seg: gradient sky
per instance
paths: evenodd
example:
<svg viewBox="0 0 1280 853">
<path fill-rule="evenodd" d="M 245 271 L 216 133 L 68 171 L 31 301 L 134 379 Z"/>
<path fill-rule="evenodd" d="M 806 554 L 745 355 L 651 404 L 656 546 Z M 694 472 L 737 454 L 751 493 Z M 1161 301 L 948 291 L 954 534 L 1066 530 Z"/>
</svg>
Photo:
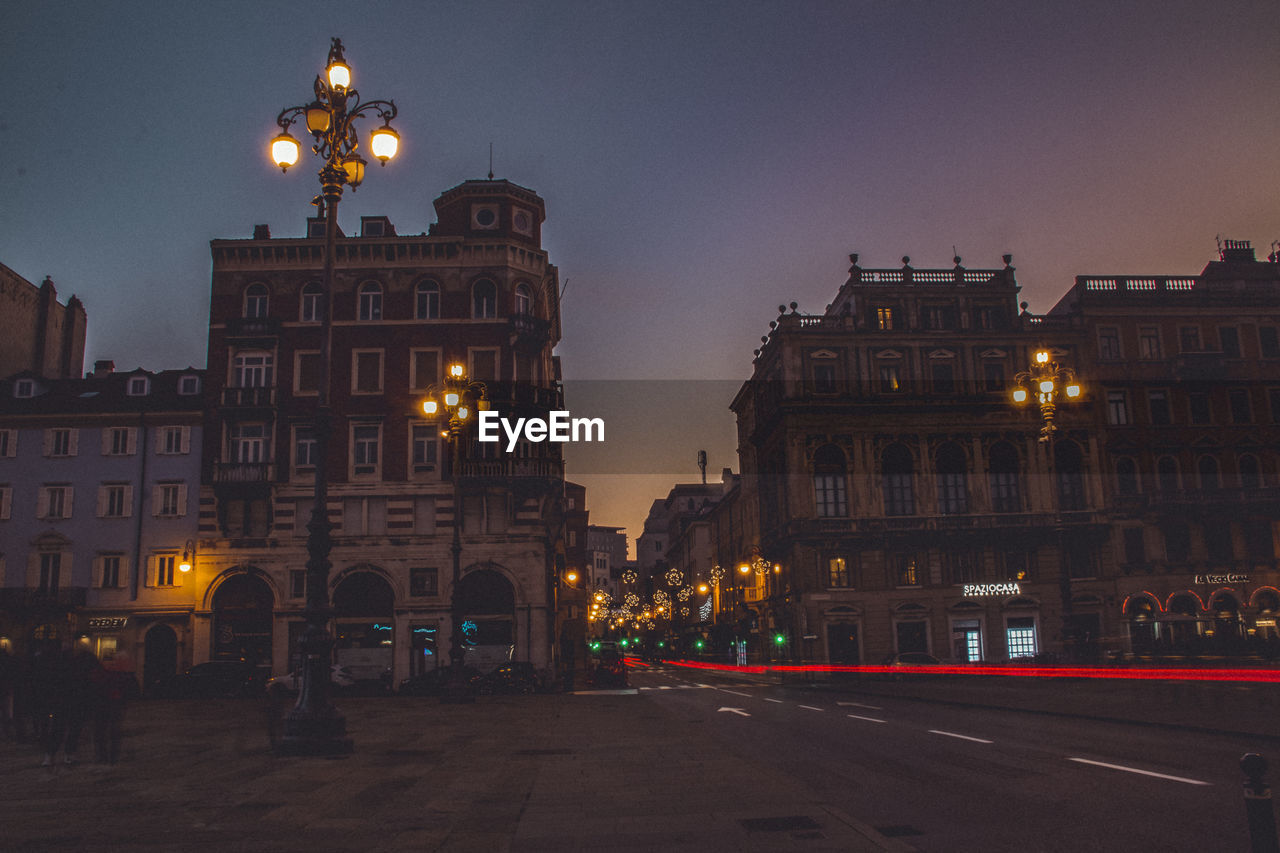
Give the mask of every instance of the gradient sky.
<svg viewBox="0 0 1280 853">
<path fill-rule="evenodd" d="M 1216 255 L 1215 237 L 1252 240 L 1262 256 L 1280 236 L 1280 16 L 1274 2 L 739 2 L 735 3 L 95 2 L 9 0 L 0 32 L 0 70 L 11 94 L 0 122 L 0 261 L 34 282 L 51 275 L 63 299 L 77 293 L 90 315 L 86 362 L 111 357 L 121 369 L 205 366 L 211 239 L 250 237 L 254 223 L 269 223 L 275 236 L 300 236 L 317 184 L 311 164 L 282 176 L 265 155 L 279 110 L 308 100 L 332 36 L 342 37 L 362 96 L 396 100 L 403 154 L 344 200 L 341 219 L 350 234 L 362 215 L 387 214 L 404 235 L 426 231 L 439 192 L 488 172 L 491 142 L 496 176 L 535 189 L 547 202 L 544 244 L 566 283 L 560 353 L 569 380 L 745 380 L 753 350 L 783 301 L 820 313 L 846 277 L 848 252 L 860 252 L 864 266 L 949 266 L 954 246 L 968 267 L 993 267 L 1009 251 L 1032 311 L 1047 310 L 1079 274 L 1193 274 Z M 737 463 L 728 405 L 734 383 L 690 383 L 675 392 L 643 396 L 645 412 L 608 433 L 608 446 L 570 457 L 568 476 L 587 485 L 592 522 L 638 529 L 649 504 L 677 480 L 696 481 L 695 451 L 708 449 L 712 476 Z"/>
</svg>

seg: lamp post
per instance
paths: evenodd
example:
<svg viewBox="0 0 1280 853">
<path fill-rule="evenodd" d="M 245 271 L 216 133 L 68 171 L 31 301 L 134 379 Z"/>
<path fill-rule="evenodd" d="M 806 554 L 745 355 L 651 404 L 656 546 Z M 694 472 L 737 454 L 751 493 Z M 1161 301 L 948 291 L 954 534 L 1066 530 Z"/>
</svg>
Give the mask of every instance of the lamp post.
<svg viewBox="0 0 1280 853">
<path fill-rule="evenodd" d="M 316 76 L 313 102 L 284 109 L 276 119 L 282 132 L 271 141 L 272 160 L 284 171 L 299 161 L 300 145 L 288 132 L 301 119 L 315 140 L 311 150 L 324 161 L 318 173 L 323 195 L 313 203 L 323 207 L 325 230 L 323 265 L 320 368 L 314 430 L 315 445 L 314 504 L 307 528 L 306 625 L 300 648 L 304 661 L 299 701 L 285 718 L 279 750 L 288 754 L 319 755 L 348 752 L 353 746 L 345 734 L 345 720 L 329 702 L 331 638 L 328 633 L 329 615 L 328 582 L 332 544 L 327 509 L 329 440 L 332 427 L 330 401 L 332 293 L 338 206 L 345 184 L 355 189 L 363 180 L 366 161 L 358 154 L 359 142 L 355 120 L 374 112 L 384 123 L 369 134 L 369 150 L 383 165 L 397 153 L 398 136 L 389 123 L 398 115 L 394 102 L 378 100 L 362 102 L 351 84 L 351 68 L 345 61 L 341 40 L 333 38 L 324 74 Z"/>
<path fill-rule="evenodd" d="M 1071 638 L 1068 622 L 1072 610 L 1070 572 L 1066 557 L 1065 532 L 1058 514 L 1058 501 L 1055 465 L 1055 449 L 1051 441 L 1057 428 L 1054 422 L 1057 406 L 1063 397 L 1070 401 L 1080 400 L 1082 388 L 1073 370 L 1052 360 L 1049 350 L 1036 350 L 1028 370 L 1016 374 L 1012 398 L 1015 405 L 1026 406 L 1034 396 L 1038 405 L 1042 422 L 1039 440 L 1046 448 L 1046 465 L 1049 475 L 1049 493 L 1060 559 L 1059 583 L 1063 618 L 1062 633 L 1063 650 L 1067 651 Z"/>
<path fill-rule="evenodd" d="M 431 418 L 445 421 L 445 426 L 441 433 L 450 444 L 450 472 L 454 495 L 453 537 L 451 547 L 452 569 L 451 603 L 450 662 L 451 671 L 442 692 L 442 703 L 474 702 L 474 696 L 463 675 L 463 666 L 466 652 L 459 595 L 461 572 L 461 529 L 463 518 L 461 487 L 462 447 L 461 439 L 474 411 L 488 409 L 484 383 L 467 381 L 462 364 L 451 364 L 442 385 L 429 388 L 429 397 L 423 403 L 424 414 Z"/>
</svg>

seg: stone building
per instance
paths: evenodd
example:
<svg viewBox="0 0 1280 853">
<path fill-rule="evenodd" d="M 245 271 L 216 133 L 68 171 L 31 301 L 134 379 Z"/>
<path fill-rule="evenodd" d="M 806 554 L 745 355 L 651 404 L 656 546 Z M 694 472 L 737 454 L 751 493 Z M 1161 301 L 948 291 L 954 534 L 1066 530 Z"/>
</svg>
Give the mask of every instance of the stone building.
<svg viewBox="0 0 1280 853">
<path fill-rule="evenodd" d="M 85 311 L 79 299 L 73 294 L 65 305 L 58 303 L 56 288 L 47 276 L 38 287 L 0 263 L 0 378 L 25 371 L 53 379 L 79 378 L 82 373 L 87 322 Z"/>
<path fill-rule="evenodd" d="M 451 364 L 462 364 L 470 379 L 482 381 L 494 409 L 507 416 L 541 414 L 563 408 L 558 361 L 551 351 L 560 338 L 558 273 L 540 244 L 545 205 L 536 193 L 504 180 L 465 181 L 434 200 L 438 220 L 426 234 L 401 235 L 386 217 L 363 217 L 360 235 L 338 237 L 334 267 L 330 398 L 335 424 L 329 447 L 329 520 L 334 524 L 329 596 L 335 611 L 336 658 L 369 678 L 386 672 L 397 679 L 436 665 L 447 650 L 453 589 L 450 546 L 455 525 L 461 525 L 461 584 L 457 592 L 469 643 L 468 664 L 484 668 L 509 658 L 548 668 L 555 661 L 555 559 L 564 527 L 564 486 L 559 445 L 521 441 L 515 450 L 468 440 L 460 469 L 451 472 L 439 424 L 423 415 L 421 403 Z M 303 623 L 307 521 L 311 513 L 315 464 L 313 423 L 319 373 L 323 254 L 322 229 L 310 228 L 310 237 L 274 238 L 260 225 L 251 240 L 213 240 L 213 261 L 199 561 L 195 581 L 203 592 L 196 618 L 194 660 L 242 656 L 280 672 L 289 667 Z"/>
</svg>

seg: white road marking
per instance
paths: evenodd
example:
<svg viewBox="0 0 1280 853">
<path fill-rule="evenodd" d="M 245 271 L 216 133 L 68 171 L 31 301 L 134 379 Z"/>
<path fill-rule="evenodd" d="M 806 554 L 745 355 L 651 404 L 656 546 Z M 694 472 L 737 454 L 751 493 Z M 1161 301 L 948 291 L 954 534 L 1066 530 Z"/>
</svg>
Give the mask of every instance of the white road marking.
<svg viewBox="0 0 1280 853">
<path fill-rule="evenodd" d="M 881 719 L 851 714 L 846 715 L 851 718 L 856 719 L 878 723 L 884 723 L 887 721 Z"/>
<path fill-rule="evenodd" d="M 1211 786 L 1208 782 L 1170 775 L 1120 765 L 1080 758 L 1070 757 L 1069 761 L 1113 769 L 1188 784 L 1200 786 Z"/>
<path fill-rule="evenodd" d="M 662 685 L 657 688 L 657 689 L 662 690 L 667 690 L 674 689 L 669 685 Z"/>
<path fill-rule="evenodd" d="M 816 711 L 823 711 L 824 709 L 812 706 L 804 705 L 799 705 L 798 708 Z"/>
<path fill-rule="evenodd" d="M 961 734 L 957 733 L 939 730 L 927 730 L 931 733 L 979 743 L 991 744 L 995 741 Z"/>
<path fill-rule="evenodd" d="M 770 698 L 765 698 L 765 701 L 768 702 L 782 704 L 783 700 L 774 699 Z"/>
<path fill-rule="evenodd" d="M 850 706 L 873 710 L 882 710 L 882 707 L 854 702 L 844 701 L 838 701 L 837 706 Z"/>
<path fill-rule="evenodd" d="M 742 716 L 752 716 L 742 708 L 720 707 L 717 712 L 730 712 Z"/>
<path fill-rule="evenodd" d="M 725 692 L 734 695 L 750 698 L 750 694 L 738 692 L 721 688 L 722 692 Z"/>
</svg>

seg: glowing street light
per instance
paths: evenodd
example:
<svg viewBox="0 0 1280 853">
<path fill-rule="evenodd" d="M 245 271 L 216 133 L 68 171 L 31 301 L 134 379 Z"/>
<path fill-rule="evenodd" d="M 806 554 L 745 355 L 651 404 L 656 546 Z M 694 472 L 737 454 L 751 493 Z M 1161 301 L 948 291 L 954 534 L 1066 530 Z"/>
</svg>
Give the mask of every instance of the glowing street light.
<svg viewBox="0 0 1280 853">
<path fill-rule="evenodd" d="M 1011 394 L 1014 404 L 1021 405 L 1028 403 L 1034 394 L 1044 423 L 1040 431 L 1040 441 L 1048 443 L 1056 429 L 1054 421 L 1060 394 L 1073 402 L 1082 396 L 1082 388 L 1071 368 L 1059 365 L 1051 359 L 1051 354 L 1046 349 L 1034 352 L 1033 363 L 1028 370 L 1019 373 L 1014 377 L 1015 387 Z"/>
</svg>

